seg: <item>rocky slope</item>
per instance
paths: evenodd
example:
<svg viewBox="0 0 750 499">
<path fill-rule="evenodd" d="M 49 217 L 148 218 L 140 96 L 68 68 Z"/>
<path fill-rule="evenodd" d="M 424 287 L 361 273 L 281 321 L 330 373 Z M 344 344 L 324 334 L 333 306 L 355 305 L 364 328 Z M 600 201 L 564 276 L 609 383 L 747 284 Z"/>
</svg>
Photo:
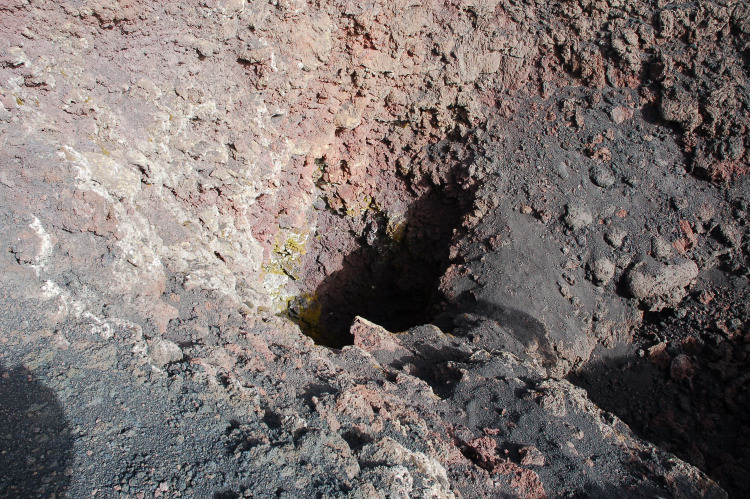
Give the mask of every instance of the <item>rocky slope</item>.
<svg viewBox="0 0 750 499">
<path fill-rule="evenodd" d="M 750 242 L 749 217 L 750 13 L 746 2 L 524 2 L 487 0 L 355 2 L 298 0 L 169 2 L 86 0 L 63 2 L 15 0 L 0 5 L 0 433 L 0 497 L 710 497 L 743 497 L 750 467 L 748 376 Z"/>
</svg>

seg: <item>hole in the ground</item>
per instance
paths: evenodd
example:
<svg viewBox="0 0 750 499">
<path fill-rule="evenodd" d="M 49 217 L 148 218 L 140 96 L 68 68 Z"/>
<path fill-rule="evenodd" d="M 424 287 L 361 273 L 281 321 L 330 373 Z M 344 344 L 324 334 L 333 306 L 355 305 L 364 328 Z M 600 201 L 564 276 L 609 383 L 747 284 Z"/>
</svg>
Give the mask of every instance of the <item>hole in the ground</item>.
<svg viewBox="0 0 750 499">
<path fill-rule="evenodd" d="M 368 214 L 363 234 L 352 234 L 337 227 L 339 215 L 326 214 L 324 226 L 331 231 L 325 239 L 333 243 L 333 253 L 336 249 L 335 239 L 355 238 L 354 248 L 343 256 L 340 268 L 329 274 L 323 269 L 324 278 L 310 291 L 292 301 L 290 314 L 309 336 L 321 344 L 337 348 L 353 342 L 348 330 L 355 316 L 361 316 L 392 331 L 401 331 L 430 321 L 441 298 L 438 288 L 439 279 L 448 263 L 448 253 L 454 229 L 459 225 L 463 212 L 461 200 L 435 190 L 415 200 L 402 219 L 388 220 L 385 216 Z M 328 258 L 336 258 L 324 247 L 317 263 Z"/>
<path fill-rule="evenodd" d="M 384 213 L 373 202 L 358 218 L 325 209 L 318 213 L 317 232 L 302 270 L 301 293 L 290 302 L 288 316 L 319 344 L 337 348 L 353 343 L 349 328 L 355 317 L 360 316 L 395 332 L 429 322 L 439 311 L 443 298 L 438 289 L 440 278 L 449 264 L 449 252 L 455 229 L 459 228 L 464 215 L 473 205 L 473 189 L 461 188 L 459 171 L 451 171 L 442 185 L 422 189 L 419 197 L 409 190 L 407 180 L 403 181 L 403 200 L 410 199 L 408 207 L 402 214 Z"/>
</svg>

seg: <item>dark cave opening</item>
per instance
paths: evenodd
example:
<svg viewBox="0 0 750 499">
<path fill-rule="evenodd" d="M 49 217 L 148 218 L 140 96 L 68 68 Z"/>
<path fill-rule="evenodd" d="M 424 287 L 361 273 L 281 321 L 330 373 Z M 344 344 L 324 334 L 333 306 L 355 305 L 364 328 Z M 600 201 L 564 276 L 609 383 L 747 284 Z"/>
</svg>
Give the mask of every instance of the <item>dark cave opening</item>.
<svg viewBox="0 0 750 499">
<path fill-rule="evenodd" d="M 360 316 L 397 333 L 418 325 L 428 323 L 441 312 L 445 300 L 439 289 L 440 279 L 450 263 L 450 247 L 456 233 L 460 231 L 464 217 L 473 207 L 475 188 L 468 179 L 467 168 L 474 158 L 470 144 L 445 140 L 427 147 L 419 167 L 428 174 L 406 177 L 397 173 L 398 196 L 408 203 L 406 210 L 396 216 L 381 209 L 373 202 L 360 218 L 330 209 L 320 211 L 318 217 L 318 241 L 308 258 L 308 267 L 313 267 L 313 272 L 303 272 L 301 293 L 289 303 L 287 316 L 301 327 L 302 331 L 319 344 L 337 349 L 354 342 L 349 329 L 355 317 Z M 339 263 L 332 270 L 326 261 L 335 253 Z"/>
<path fill-rule="evenodd" d="M 312 291 L 296 298 L 290 304 L 288 316 L 318 343 L 329 347 L 340 348 L 353 342 L 349 327 L 356 316 L 361 316 L 394 332 L 405 331 L 411 327 L 429 322 L 439 312 L 443 297 L 438 288 L 440 278 L 449 264 L 449 250 L 454 233 L 471 203 L 471 192 L 459 189 L 433 189 L 414 201 L 398 223 L 389 222 L 384 215 L 369 213 L 362 234 L 351 235 L 357 239 L 354 249 L 344 256 L 341 268 L 325 276 Z"/>
</svg>

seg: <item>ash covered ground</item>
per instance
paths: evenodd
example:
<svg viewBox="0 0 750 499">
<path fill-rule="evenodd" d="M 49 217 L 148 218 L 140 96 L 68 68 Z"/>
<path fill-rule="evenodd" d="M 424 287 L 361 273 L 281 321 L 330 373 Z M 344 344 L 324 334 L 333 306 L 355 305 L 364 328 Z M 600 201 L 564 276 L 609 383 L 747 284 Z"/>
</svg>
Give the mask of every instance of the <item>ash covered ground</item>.
<svg viewBox="0 0 750 499">
<path fill-rule="evenodd" d="M 9 0 L 0 5 L 0 497 L 209 497 L 473 498 L 478 497 L 746 497 L 750 485 L 750 175 L 750 7 L 747 2 L 460 0 L 346 2 L 342 0 L 205 1 Z"/>
</svg>

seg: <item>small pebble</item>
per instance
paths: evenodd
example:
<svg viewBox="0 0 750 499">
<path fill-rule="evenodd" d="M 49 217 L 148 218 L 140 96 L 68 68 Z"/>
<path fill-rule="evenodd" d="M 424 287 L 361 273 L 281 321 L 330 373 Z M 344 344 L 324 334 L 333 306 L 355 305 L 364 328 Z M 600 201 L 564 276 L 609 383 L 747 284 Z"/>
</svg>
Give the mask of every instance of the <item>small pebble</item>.
<svg viewBox="0 0 750 499">
<path fill-rule="evenodd" d="M 556 163 L 555 170 L 555 171 L 558 176 L 563 180 L 567 180 L 570 176 L 567 165 L 563 162 Z"/>
<path fill-rule="evenodd" d="M 656 236 L 651 239 L 651 254 L 655 259 L 664 261 L 669 259 L 674 255 L 673 250 L 671 244 L 664 238 L 660 236 Z"/>
<path fill-rule="evenodd" d="M 593 223 L 593 218 L 590 212 L 582 206 L 576 205 L 567 205 L 567 213 L 565 217 L 565 222 L 570 229 L 577 230 L 581 229 Z"/>
<path fill-rule="evenodd" d="M 183 358 L 183 352 L 177 344 L 168 340 L 160 339 L 156 339 L 149 348 L 149 356 L 152 363 L 158 367 L 163 367 L 172 363 L 181 361 Z"/>
<path fill-rule="evenodd" d="M 607 258 L 598 258 L 591 263 L 590 266 L 591 274 L 593 282 L 598 286 L 604 286 L 610 282 L 614 276 L 615 270 L 615 265 Z"/>
<path fill-rule="evenodd" d="M 319 197 L 316 199 L 313 204 L 313 208 L 318 211 L 320 211 L 325 209 L 327 205 L 325 200 Z"/>
<path fill-rule="evenodd" d="M 590 178 L 594 184 L 600 187 L 606 188 L 610 187 L 614 184 L 616 179 L 612 170 L 609 166 L 603 165 L 598 165 L 593 167 L 590 171 Z"/>
<path fill-rule="evenodd" d="M 606 242 L 610 245 L 615 248 L 620 248 L 622 245 L 624 240 L 627 236 L 627 232 L 618 228 L 614 228 L 606 233 L 604 237 Z"/>
</svg>

